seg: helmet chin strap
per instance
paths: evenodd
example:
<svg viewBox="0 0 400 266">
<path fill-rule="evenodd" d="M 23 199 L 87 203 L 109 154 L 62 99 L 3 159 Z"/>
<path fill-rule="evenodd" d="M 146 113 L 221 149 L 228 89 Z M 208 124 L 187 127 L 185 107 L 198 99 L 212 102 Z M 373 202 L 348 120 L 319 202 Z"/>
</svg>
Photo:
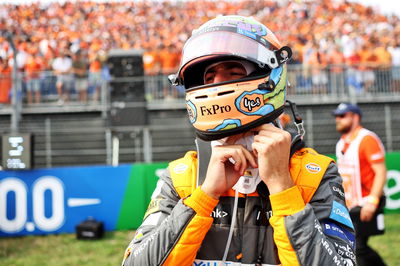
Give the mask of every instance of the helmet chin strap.
<svg viewBox="0 0 400 266">
<path fill-rule="evenodd" d="M 288 100 L 286 100 L 287 105 L 289 106 L 292 113 L 294 119 L 294 123 L 297 129 L 298 134 L 303 138 L 305 134 L 305 129 L 303 124 L 303 120 L 298 111 L 297 108 L 296 104 Z"/>
<path fill-rule="evenodd" d="M 279 120 L 280 119 L 274 119 L 276 120 L 272 121 L 272 124 L 277 127 L 281 129 L 283 129 L 283 128 Z"/>
</svg>

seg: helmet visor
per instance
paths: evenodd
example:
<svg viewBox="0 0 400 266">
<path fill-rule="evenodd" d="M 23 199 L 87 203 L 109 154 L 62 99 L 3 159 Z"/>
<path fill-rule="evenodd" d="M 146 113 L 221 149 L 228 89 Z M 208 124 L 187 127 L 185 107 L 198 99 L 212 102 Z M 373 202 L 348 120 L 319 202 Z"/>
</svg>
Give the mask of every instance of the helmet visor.
<svg viewBox="0 0 400 266">
<path fill-rule="evenodd" d="M 232 32 L 222 31 L 215 31 L 213 32 L 204 33 L 190 38 L 185 45 L 183 52 L 180 71 L 184 68 L 187 63 L 197 58 L 213 55 L 229 55 L 241 57 L 252 61 L 261 66 L 267 65 L 271 69 L 278 67 L 278 61 L 273 51 L 269 50 L 266 46 L 251 38 L 244 35 Z"/>
</svg>

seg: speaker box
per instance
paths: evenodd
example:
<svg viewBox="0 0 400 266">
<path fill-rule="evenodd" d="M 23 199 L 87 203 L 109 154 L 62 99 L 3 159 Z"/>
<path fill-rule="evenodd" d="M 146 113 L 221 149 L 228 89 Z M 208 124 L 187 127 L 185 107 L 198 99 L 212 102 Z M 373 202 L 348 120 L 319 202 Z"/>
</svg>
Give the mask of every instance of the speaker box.
<svg viewBox="0 0 400 266">
<path fill-rule="evenodd" d="M 143 50 L 137 50 L 111 49 L 108 54 L 108 65 L 110 69 L 110 73 L 112 77 L 136 77 L 144 75 L 143 58 Z"/>
<path fill-rule="evenodd" d="M 138 102 L 145 101 L 145 85 L 144 78 L 143 55 L 143 50 L 133 50 L 113 49 L 109 51 L 108 58 L 108 64 L 112 78 L 110 83 L 111 91 L 111 101 Z"/>
<path fill-rule="evenodd" d="M 135 103 L 121 104 L 121 106 L 115 105 L 111 107 L 110 112 L 110 118 L 111 126 L 135 126 L 148 125 L 148 114 L 145 101 L 141 103 Z"/>
<path fill-rule="evenodd" d="M 96 221 L 96 220 L 91 218 L 82 222 L 76 226 L 76 235 L 77 239 L 99 239 L 103 237 L 104 233 L 104 227 L 103 222 Z"/>
<path fill-rule="evenodd" d="M 131 80 L 133 81 L 111 81 L 110 83 L 110 87 L 111 89 L 110 94 L 111 102 L 119 101 L 128 102 L 145 102 L 145 88 L 144 81 L 135 81 Z"/>
</svg>

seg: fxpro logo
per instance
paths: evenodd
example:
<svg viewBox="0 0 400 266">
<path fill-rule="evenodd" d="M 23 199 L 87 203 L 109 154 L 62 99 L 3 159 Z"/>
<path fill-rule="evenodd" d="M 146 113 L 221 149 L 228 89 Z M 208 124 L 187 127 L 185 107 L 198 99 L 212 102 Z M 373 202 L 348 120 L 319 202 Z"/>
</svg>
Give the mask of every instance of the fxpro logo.
<svg viewBox="0 0 400 266">
<path fill-rule="evenodd" d="M 231 110 L 231 106 L 227 105 L 223 106 L 215 105 L 215 104 L 210 107 L 202 106 L 200 106 L 201 115 L 203 116 L 206 115 L 210 115 L 221 114 L 226 112 L 230 112 Z"/>
</svg>

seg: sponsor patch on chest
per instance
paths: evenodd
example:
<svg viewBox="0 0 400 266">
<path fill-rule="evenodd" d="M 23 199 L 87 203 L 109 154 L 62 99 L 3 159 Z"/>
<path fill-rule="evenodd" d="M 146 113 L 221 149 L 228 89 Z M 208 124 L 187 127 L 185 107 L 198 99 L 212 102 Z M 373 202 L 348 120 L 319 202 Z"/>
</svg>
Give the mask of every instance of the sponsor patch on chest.
<svg viewBox="0 0 400 266">
<path fill-rule="evenodd" d="M 337 198 L 343 201 L 345 201 L 345 193 L 341 184 L 334 182 L 330 182 L 329 185 L 331 189 L 333 195 Z"/>
<path fill-rule="evenodd" d="M 354 227 L 350 217 L 350 215 L 346 207 L 343 205 L 335 201 L 333 201 L 331 212 L 329 218 L 349 227 L 353 229 L 354 229 Z"/>
<path fill-rule="evenodd" d="M 338 225 L 334 223 L 330 222 L 323 224 L 323 230 L 325 234 L 338 237 L 343 240 L 347 243 L 349 243 L 354 250 L 355 247 L 355 238 L 354 234 L 345 229 Z"/>
<path fill-rule="evenodd" d="M 305 165 L 306 170 L 311 173 L 315 174 L 320 172 L 321 171 L 321 167 L 318 164 L 314 163 L 309 163 Z"/>
</svg>

